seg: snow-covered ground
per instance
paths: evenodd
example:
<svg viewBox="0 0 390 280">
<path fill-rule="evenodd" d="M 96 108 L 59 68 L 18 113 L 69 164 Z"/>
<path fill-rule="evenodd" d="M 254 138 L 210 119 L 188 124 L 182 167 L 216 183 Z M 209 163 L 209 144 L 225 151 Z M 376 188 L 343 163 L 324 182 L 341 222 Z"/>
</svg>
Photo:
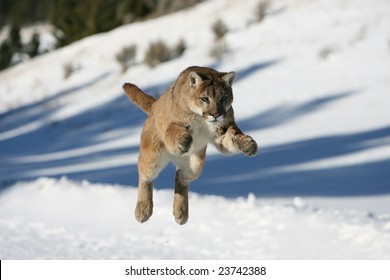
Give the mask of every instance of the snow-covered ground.
<svg viewBox="0 0 390 280">
<path fill-rule="evenodd" d="M 137 223 L 132 215 L 135 206 L 136 188 L 75 182 L 64 179 L 57 180 L 42 178 L 29 183 L 19 183 L 0 197 L 1 259 L 25 258 L 30 259 L 125 259 L 379 259 L 390 258 L 390 215 L 376 216 L 355 210 L 341 211 L 336 209 L 315 207 L 298 198 L 283 203 L 257 198 L 252 194 L 245 198 L 226 199 L 220 196 L 202 195 L 191 193 L 190 220 L 185 226 L 180 226 L 175 223 L 172 213 L 172 190 L 158 190 L 155 194 L 155 212 L 151 220 L 144 224 Z"/>
<path fill-rule="evenodd" d="M 189 9 L 163 17 L 120 27 L 110 32 L 89 37 L 64 48 L 41 56 L 0 73 L 0 259 L 30 258 L 35 259 L 112 259 L 204 259 L 390 259 L 390 19 L 390 2 L 386 0 L 272 0 L 266 17 L 260 24 L 254 21 L 254 10 L 259 0 L 211 0 Z M 174 167 L 167 168 L 156 181 L 155 210 L 151 220 L 144 224 L 138 224 L 133 217 L 136 195 L 139 136 L 145 114 L 129 102 L 121 89 L 122 83 L 130 81 L 154 95 L 161 93 L 176 77 L 180 71 L 190 65 L 211 66 L 222 71 L 236 71 L 234 108 L 238 124 L 260 144 L 260 155 L 255 158 L 241 156 L 225 157 L 210 148 L 203 175 L 191 184 L 190 221 L 184 226 L 176 225 L 171 214 Z M 184 56 L 150 69 L 141 62 L 149 42 L 161 39 L 173 46 L 182 38 L 188 46 Z M 230 27 L 226 39 L 229 50 L 219 62 L 208 56 L 214 40 L 211 28 L 218 15 Z M 137 44 L 137 63 L 123 74 L 114 57 L 124 46 Z M 64 78 L 65 65 L 71 65 L 74 71 L 68 78 Z"/>
</svg>

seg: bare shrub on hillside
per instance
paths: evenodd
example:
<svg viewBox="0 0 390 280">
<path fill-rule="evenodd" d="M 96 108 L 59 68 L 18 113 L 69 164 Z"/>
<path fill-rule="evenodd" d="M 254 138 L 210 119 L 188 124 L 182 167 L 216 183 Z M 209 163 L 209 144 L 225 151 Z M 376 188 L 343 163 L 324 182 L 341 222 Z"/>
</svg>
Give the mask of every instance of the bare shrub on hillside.
<svg viewBox="0 0 390 280">
<path fill-rule="evenodd" d="M 176 45 L 176 46 L 173 47 L 172 52 L 172 59 L 175 58 L 179 57 L 183 55 L 187 47 L 185 42 L 182 38 Z"/>
<path fill-rule="evenodd" d="M 220 40 L 216 42 L 215 42 L 212 47 L 209 54 L 212 57 L 218 60 L 220 60 L 223 56 L 224 54 L 228 52 L 229 49 L 227 44 L 225 40 Z"/>
<path fill-rule="evenodd" d="M 121 65 L 121 69 L 122 73 L 126 71 L 130 66 L 130 65 L 134 64 L 137 50 L 137 46 L 135 45 L 129 45 L 131 46 L 124 47 L 120 52 L 116 54 L 116 59 L 119 63 Z"/>
<path fill-rule="evenodd" d="M 65 79 L 67 79 L 77 70 L 75 66 L 70 62 L 63 64 L 64 75 L 63 73 L 64 80 Z"/>
<path fill-rule="evenodd" d="M 177 45 L 172 48 L 170 48 L 167 44 L 160 40 L 155 42 L 150 43 L 150 44 L 145 54 L 144 62 L 150 67 L 154 67 L 162 63 L 173 59 L 179 57 L 184 53 L 186 49 L 186 45 L 184 40 L 182 38 L 178 43 Z"/>
<path fill-rule="evenodd" d="M 267 0 L 261 0 L 257 5 L 255 9 L 255 17 L 257 22 L 261 22 L 265 17 L 268 9 L 269 7 L 269 1 Z"/>
<path fill-rule="evenodd" d="M 165 62 L 170 60 L 171 54 L 170 48 L 162 41 L 160 40 L 155 42 L 150 43 L 150 44 L 145 54 L 144 62 L 151 67 L 154 67 L 161 63 Z"/>
<path fill-rule="evenodd" d="M 335 51 L 335 49 L 334 48 L 329 46 L 324 46 L 326 47 L 321 48 L 318 53 L 318 57 L 322 60 L 324 60 L 328 59 L 330 55 L 332 55 Z"/>
<path fill-rule="evenodd" d="M 228 31 L 228 29 L 224 22 L 220 19 L 219 19 L 213 23 L 212 27 L 211 27 L 214 34 L 215 38 L 216 41 L 220 40 L 225 36 Z"/>
<path fill-rule="evenodd" d="M 214 58 L 220 60 L 224 54 L 228 52 L 229 48 L 227 43 L 225 39 L 225 36 L 228 32 L 229 31 L 227 27 L 224 22 L 220 19 L 216 20 L 211 27 L 211 28 L 214 34 L 215 41 L 210 50 L 209 55 Z"/>
</svg>

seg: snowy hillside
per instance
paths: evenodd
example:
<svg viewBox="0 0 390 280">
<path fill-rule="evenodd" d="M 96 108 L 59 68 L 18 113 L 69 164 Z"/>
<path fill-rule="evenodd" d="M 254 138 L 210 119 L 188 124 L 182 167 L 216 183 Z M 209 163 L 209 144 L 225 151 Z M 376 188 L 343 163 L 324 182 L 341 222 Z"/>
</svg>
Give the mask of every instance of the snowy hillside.
<svg viewBox="0 0 390 280">
<path fill-rule="evenodd" d="M 0 258 L 146 258 L 165 259 L 228 258 L 232 259 L 259 258 L 319 258 L 386 259 L 390 258 L 390 29 L 390 2 L 386 0 L 272 0 L 263 22 L 255 22 L 255 12 L 258 0 L 210 0 L 189 9 L 163 17 L 120 27 L 110 32 L 89 37 L 71 45 L 16 66 L 0 73 Z M 175 80 L 180 71 L 191 65 L 211 66 L 221 71 L 237 71 L 237 78 L 233 86 L 235 115 L 241 128 L 256 139 L 260 146 L 260 155 L 254 158 L 242 156 L 224 157 L 210 147 L 203 175 L 191 185 L 189 224 L 181 227 L 175 224 L 171 212 L 175 168 L 169 166 L 156 181 L 155 214 L 147 224 L 137 224 L 133 217 L 136 195 L 139 135 L 145 118 L 144 113 L 130 103 L 120 88 L 124 82 L 132 82 L 156 96 Z M 160 39 L 173 46 L 182 38 L 188 47 L 183 56 L 151 69 L 141 62 L 149 43 Z M 211 28 L 217 14 L 230 29 L 225 38 L 229 50 L 219 61 L 209 56 L 214 40 Z M 137 45 L 137 62 L 124 73 L 115 58 L 118 52 L 131 44 Z M 66 66 L 73 68 L 71 75 L 65 79 Z"/>
</svg>

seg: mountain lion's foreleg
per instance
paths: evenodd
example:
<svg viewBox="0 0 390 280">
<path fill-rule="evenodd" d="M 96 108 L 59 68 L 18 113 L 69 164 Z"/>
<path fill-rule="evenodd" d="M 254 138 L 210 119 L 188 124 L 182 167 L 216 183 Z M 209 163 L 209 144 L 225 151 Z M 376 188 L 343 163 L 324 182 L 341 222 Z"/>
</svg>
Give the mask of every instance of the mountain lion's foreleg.
<svg viewBox="0 0 390 280">
<path fill-rule="evenodd" d="M 169 152 L 175 155 L 181 155 L 187 152 L 190 148 L 193 140 L 190 132 L 188 127 L 186 126 L 174 123 L 170 123 L 166 131 L 164 142 Z"/>
<path fill-rule="evenodd" d="M 253 156 L 257 154 L 258 148 L 257 144 L 254 139 L 250 136 L 243 133 L 234 122 L 227 127 L 222 128 L 217 132 L 217 136 L 214 142 L 217 149 L 223 153 L 229 154 L 241 152 L 249 156 Z"/>
</svg>

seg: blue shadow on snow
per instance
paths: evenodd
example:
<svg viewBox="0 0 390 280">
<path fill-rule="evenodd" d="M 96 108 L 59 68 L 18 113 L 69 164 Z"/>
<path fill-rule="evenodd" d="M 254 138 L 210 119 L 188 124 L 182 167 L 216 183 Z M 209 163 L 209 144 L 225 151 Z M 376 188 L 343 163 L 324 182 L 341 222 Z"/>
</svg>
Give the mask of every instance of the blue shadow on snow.
<svg viewBox="0 0 390 280">
<path fill-rule="evenodd" d="M 390 127 L 368 131 L 341 135 L 335 135 L 262 148 L 261 139 L 257 139 L 261 149 L 260 155 L 254 158 L 249 158 L 242 155 L 227 157 L 220 155 L 212 155 L 207 158 L 202 176 L 191 184 L 191 191 L 206 194 L 216 194 L 228 197 L 245 196 L 250 192 L 260 196 L 303 196 L 308 195 L 329 196 L 390 194 L 390 159 L 380 160 L 354 165 L 327 168 L 307 169 L 293 169 L 298 165 L 318 160 L 331 159 L 338 156 L 346 156 L 373 147 L 386 144 L 386 137 L 390 137 Z M 137 153 L 138 145 L 89 152 L 62 158 L 48 160 L 27 162 L 16 162 L 17 157 L 38 156 L 53 153 L 66 153 L 71 150 L 86 149 L 92 145 L 105 144 L 108 140 L 102 136 L 119 131 L 139 134 L 146 115 L 129 101 L 124 94 L 103 105 L 97 106 L 59 122 L 50 120 L 50 115 L 61 109 L 61 98 L 106 77 L 107 73 L 75 88 L 63 91 L 48 99 L 0 115 L 0 135 L 30 124 L 34 120 L 42 123 L 37 128 L 0 141 L 0 174 L 1 182 L 0 189 L 9 186 L 15 181 L 35 179 L 30 172 L 36 170 L 54 169 L 99 161 L 115 156 L 124 156 Z M 351 91 L 331 95 L 293 106 L 279 106 L 239 121 L 239 126 L 246 132 L 274 127 L 292 121 L 356 93 Z M 66 172 L 49 176 L 56 177 L 66 176 L 72 179 L 87 180 L 97 182 L 136 186 L 138 181 L 137 166 L 124 164 L 116 167 Z M 255 73 L 280 62 L 280 60 L 272 60 L 254 64 L 237 72 L 237 81 L 247 78 Z M 173 188 L 174 180 L 174 168 L 171 164 L 160 174 L 155 183 L 156 188 Z M 173 81 L 163 83 L 143 89 L 156 96 L 168 87 Z"/>
</svg>

